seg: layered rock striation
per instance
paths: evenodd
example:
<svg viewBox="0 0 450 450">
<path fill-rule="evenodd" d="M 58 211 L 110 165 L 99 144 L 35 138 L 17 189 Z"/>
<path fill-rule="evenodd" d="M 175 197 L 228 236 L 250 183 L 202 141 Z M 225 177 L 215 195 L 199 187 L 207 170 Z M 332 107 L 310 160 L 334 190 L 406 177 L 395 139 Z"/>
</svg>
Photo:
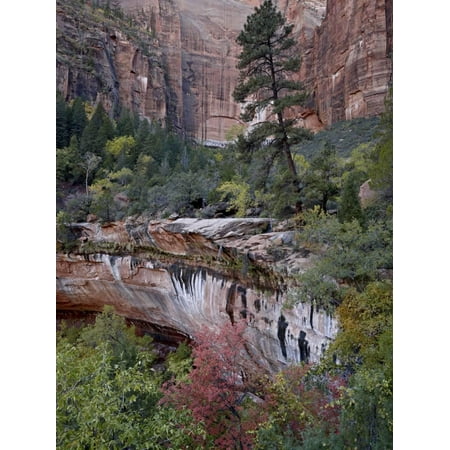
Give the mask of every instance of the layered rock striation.
<svg viewBox="0 0 450 450">
<path fill-rule="evenodd" d="M 293 232 L 271 232 L 273 224 L 270 219 L 179 219 L 162 221 L 114 223 L 103 227 L 97 223 L 72 224 L 73 229 L 78 235 L 81 243 L 76 252 L 57 254 L 57 310 L 60 315 L 100 312 L 106 304 L 113 305 L 118 313 L 149 331 L 153 335 L 173 342 L 193 338 L 201 326 L 216 328 L 224 322 L 246 320 L 247 359 L 265 371 L 274 372 L 291 362 L 318 361 L 337 331 L 336 319 L 324 311 L 317 311 L 309 304 L 301 303 L 290 309 L 284 308 L 292 274 L 304 270 L 313 262 L 313 257 L 303 250 L 292 251 Z"/>
<path fill-rule="evenodd" d="M 108 109 L 115 113 L 123 106 L 153 120 L 167 121 L 173 128 L 189 137 L 208 143 L 223 142 L 234 126 L 240 125 L 240 106 L 233 101 L 232 93 L 238 81 L 237 58 L 240 51 L 235 40 L 247 17 L 261 1 L 255 0 L 121 0 L 120 4 L 128 17 L 134 17 L 133 26 L 125 27 L 123 21 L 107 20 L 98 13 L 75 7 L 76 1 L 57 2 L 57 87 L 68 99 L 79 95 L 90 101 L 102 101 Z M 371 2 L 364 0 L 277 0 L 278 7 L 295 26 L 294 32 L 301 48 L 303 64 L 297 77 L 305 83 L 312 97 L 306 108 L 296 113 L 301 124 L 315 131 L 340 120 L 379 115 L 384 109 L 384 101 L 392 75 L 392 0 L 378 0 Z"/>
<path fill-rule="evenodd" d="M 327 0 L 326 16 L 320 26 L 316 28 L 312 38 L 304 38 L 302 45 L 304 49 L 303 62 L 300 77 L 305 83 L 312 95 L 312 108 L 316 111 L 322 122 L 328 125 L 343 120 L 380 115 L 384 110 L 384 101 L 392 80 L 392 0 L 378 0 L 369 2 L 364 0 Z"/>
</svg>

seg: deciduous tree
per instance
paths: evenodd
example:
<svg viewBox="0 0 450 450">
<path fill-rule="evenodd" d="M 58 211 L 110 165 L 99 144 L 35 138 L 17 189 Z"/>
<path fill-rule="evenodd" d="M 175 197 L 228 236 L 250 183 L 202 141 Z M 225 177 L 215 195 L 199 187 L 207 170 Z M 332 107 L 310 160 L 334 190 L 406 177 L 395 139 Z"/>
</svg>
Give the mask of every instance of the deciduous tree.
<svg viewBox="0 0 450 450">
<path fill-rule="evenodd" d="M 230 203 L 230 210 L 236 210 L 236 215 L 239 217 L 245 217 L 247 209 L 251 206 L 252 202 L 251 196 L 249 192 L 249 186 L 246 182 L 232 181 L 227 181 L 221 184 L 216 190 L 222 195 L 222 200 L 228 199 Z"/>
<path fill-rule="evenodd" d="M 305 189 L 305 193 L 310 199 L 319 200 L 322 211 L 327 212 L 328 201 L 334 199 L 339 191 L 340 176 L 342 172 L 342 164 L 338 157 L 334 148 L 326 144 L 312 159 L 304 177 Z"/>
<path fill-rule="evenodd" d="M 131 136 L 120 136 L 106 142 L 105 147 L 105 160 L 102 166 L 107 170 L 119 170 L 134 163 L 131 160 L 133 152 L 133 148 L 135 145 L 135 139 Z"/>
<path fill-rule="evenodd" d="M 114 195 L 117 191 L 118 186 L 108 177 L 99 179 L 92 184 L 90 188 L 92 195 L 92 200 L 91 210 L 102 220 L 108 222 L 115 219 L 114 215 L 115 211 L 114 202 Z"/>
<path fill-rule="evenodd" d="M 88 185 L 89 177 L 99 164 L 101 160 L 101 157 L 90 152 L 87 152 L 83 157 L 81 163 L 80 161 L 80 165 L 85 171 L 85 182 L 86 196 L 90 195 L 89 194 L 89 189 Z"/>
<path fill-rule="evenodd" d="M 300 275 L 300 280 L 309 277 L 309 273 L 313 271 L 325 280 L 330 278 L 363 291 L 368 283 L 380 278 L 380 270 L 392 268 L 392 220 L 369 223 L 366 228 L 362 228 L 358 221 L 354 219 L 350 222 L 340 223 L 336 216 L 331 216 L 315 211 L 304 213 L 306 223 L 299 234 L 299 238 L 314 251 L 319 252 L 321 256 L 316 265 L 304 273 Z M 312 288 L 315 283 L 311 283 Z"/>
<path fill-rule="evenodd" d="M 345 381 L 340 377 L 326 374 L 319 376 L 313 373 L 310 366 L 302 365 L 294 365 L 278 373 L 274 380 L 270 380 L 267 384 L 264 395 L 265 399 L 265 408 L 268 414 L 268 419 L 259 428 L 257 434 L 256 449 L 298 449 L 303 448 L 303 434 L 309 430 L 320 430 L 326 440 L 338 430 L 340 408 L 338 402 L 341 396 L 341 388 L 345 385 Z"/>
<path fill-rule="evenodd" d="M 56 365 L 57 386 L 56 431 L 56 445 L 58 449 L 77 448 L 146 449 L 185 448 L 193 448 L 194 444 L 193 436 L 203 436 L 204 432 L 200 424 L 194 424 L 188 411 L 177 411 L 171 407 L 157 405 L 161 396 L 159 378 L 151 368 L 155 356 L 150 352 L 148 339 L 137 338 L 125 325 L 125 321 L 117 316 L 109 309 L 97 318 L 96 324 L 81 332 L 75 341 L 61 334 L 58 335 Z"/>
<path fill-rule="evenodd" d="M 392 284 L 387 282 L 375 282 L 368 285 L 362 294 L 350 289 L 337 311 L 342 330 L 329 348 L 329 356 L 333 355 L 337 356 L 339 363 L 338 369 L 343 367 L 352 374 L 341 401 L 342 409 L 340 431 L 348 447 L 364 448 L 378 450 L 392 448 L 393 414 L 393 365 L 392 330 L 393 308 Z"/>
<path fill-rule="evenodd" d="M 228 323 L 214 331 L 203 328 L 196 336 L 196 342 L 193 352 L 193 370 L 189 373 L 188 380 L 167 386 L 164 402 L 176 405 L 179 409 L 189 408 L 197 420 L 204 423 L 207 433 L 212 439 L 214 448 L 239 449 L 248 448 L 253 438 L 246 432 L 257 427 L 258 419 L 254 417 L 249 419 L 249 411 L 242 408 L 242 401 L 246 388 L 242 358 L 244 350 L 243 332 L 246 324 L 242 322 L 234 325 Z"/>
</svg>

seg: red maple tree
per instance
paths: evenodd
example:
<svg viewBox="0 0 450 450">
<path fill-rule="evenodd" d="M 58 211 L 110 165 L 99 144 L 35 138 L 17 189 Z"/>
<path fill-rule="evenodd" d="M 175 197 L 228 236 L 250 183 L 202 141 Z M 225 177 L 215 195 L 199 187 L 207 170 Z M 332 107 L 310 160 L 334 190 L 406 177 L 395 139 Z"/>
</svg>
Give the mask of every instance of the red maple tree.
<svg viewBox="0 0 450 450">
<path fill-rule="evenodd" d="M 165 395 L 162 401 L 172 404 L 179 408 L 187 408 L 191 410 L 195 419 L 204 423 L 206 431 L 212 439 L 215 448 L 237 449 L 252 448 L 253 436 L 247 432 L 255 429 L 264 418 L 257 410 L 257 404 L 251 401 L 244 406 L 247 391 L 245 370 L 242 364 L 245 351 L 243 334 L 246 326 L 246 322 L 242 321 L 236 324 L 226 323 L 217 330 L 211 330 L 205 327 L 196 334 L 193 352 L 193 368 L 186 382 L 170 383 L 165 386 Z"/>
</svg>

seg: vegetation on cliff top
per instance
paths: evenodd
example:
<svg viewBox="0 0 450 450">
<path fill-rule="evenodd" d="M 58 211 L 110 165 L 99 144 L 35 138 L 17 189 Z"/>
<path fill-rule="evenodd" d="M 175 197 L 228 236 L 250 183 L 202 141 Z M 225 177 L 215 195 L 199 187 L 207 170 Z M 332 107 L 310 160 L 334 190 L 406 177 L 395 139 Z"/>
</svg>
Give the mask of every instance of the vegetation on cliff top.
<svg viewBox="0 0 450 450">
<path fill-rule="evenodd" d="M 127 14 L 122 8 L 119 0 L 56 0 L 57 13 L 64 15 L 70 30 L 63 30 L 57 27 L 57 51 L 56 56 L 59 61 L 69 64 L 69 67 L 84 69 L 90 72 L 96 72 L 95 47 L 99 44 L 100 30 L 115 30 L 119 31 L 136 45 L 145 55 L 150 56 L 155 45 L 155 33 L 148 20 L 144 22 L 137 16 Z"/>
<path fill-rule="evenodd" d="M 113 121 L 100 103 L 93 111 L 88 103 L 79 98 L 67 102 L 58 94 L 56 108 L 57 117 L 56 144 L 57 209 L 65 213 L 69 221 L 84 221 L 88 214 L 95 214 L 102 221 L 118 220 L 130 215 L 141 214 L 166 218 L 173 213 L 190 217 L 222 217 L 235 214 L 239 216 L 266 215 L 283 218 L 293 216 L 298 200 L 308 209 L 318 204 L 324 210 L 345 209 L 349 178 L 355 179 L 355 186 L 368 179 L 376 144 L 373 137 L 366 133 L 366 142 L 353 148 L 348 147 L 345 157 L 339 155 L 335 149 L 334 132 L 323 132 L 307 144 L 316 146 L 310 157 L 303 156 L 301 148 L 293 154 L 302 188 L 301 193 L 294 193 L 283 161 L 274 162 L 266 178 L 260 175 L 266 157 L 263 152 L 254 154 L 251 162 L 232 144 L 224 149 L 211 149 L 187 142 L 155 123 L 150 123 L 125 110 Z M 350 200 L 355 206 L 359 202 L 355 197 Z"/>
</svg>

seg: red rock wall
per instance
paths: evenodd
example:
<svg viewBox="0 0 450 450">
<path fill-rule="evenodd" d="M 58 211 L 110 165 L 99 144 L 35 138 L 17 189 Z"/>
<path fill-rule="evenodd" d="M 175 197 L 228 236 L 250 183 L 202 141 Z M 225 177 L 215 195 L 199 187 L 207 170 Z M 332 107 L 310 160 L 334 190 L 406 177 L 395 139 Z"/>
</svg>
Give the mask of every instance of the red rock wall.
<svg viewBox="0 0 450 450">
<path fill-rule="evenodd" d="M 228 130 L 234 125 L 239 124 L 240 106 L 233 101 L 232 94 L 238 79 L 237 58 L 240 50 L 235 40 L 247 17 L 262 0 L 121 0 L 122 7 L 129 13 L 136 15 L 142 25 L 156 36 L 151 57 L 145 56 L 117 30 L 103 30 L 102 41 L 95 54 L 98 70 L 104 72 L 107 86 L 96 96 L 113 109 L 119 100 L 124 106 L 152 119 L 163 119 L 167 117 L 174 128 L 187 135 L 203 141 L 224 141 Z M 302 49 L 302 66 L 299 76 L 313 96 L 310 103 L 300 118 L 304 126 L 315 129 L 341 120 L 378 115 L 384 110 L 384 100 L 392 74 L 392 0 L 277 0 L 278 7 L 295 26 L 294 30 Z M 93 76 L 81 70 L 71 70 L 61 60 L 57 65 L 57 85 L 69 98 L 79 94 L 80 88 L 91 93 L 90 98 L 98 87 Z M 58 22 L 64 33 L 76 34 L 70 20 L 59 15 Z"/>
<path fill-rule="evenodd" d="M 378 115 L 384 111 L 384 101 L 392 76 L 392 0 L 328 0 L 326 16 L 321 26 L 316 29 L 311 40 L 304 40 L 305 53 L 301 76 L 313 95 L 313 106 L 323 123 L 330 124 L 343 120 Z"/>
</svg>

